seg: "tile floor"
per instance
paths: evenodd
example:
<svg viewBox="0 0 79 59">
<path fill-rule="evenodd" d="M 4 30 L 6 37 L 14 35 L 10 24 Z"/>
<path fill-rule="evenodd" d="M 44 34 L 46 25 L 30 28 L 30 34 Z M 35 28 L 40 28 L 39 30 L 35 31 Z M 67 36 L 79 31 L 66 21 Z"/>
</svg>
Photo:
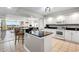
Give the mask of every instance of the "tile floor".
<svg viewBox="0 0 79 59">
<path fill-rule="evenodd" d="M 0 52 L 26 52 L 26 49 L 25 51 L 23 44 L 22 46 L 21 41 L 17 44 L 15 45 L 14 41 L 10 41 L 6 42 L 0 43 Z"/>
<path fill-rule="evenodd" d="M 19 43 L 17 42 L 16 46 L 15 44 L 15 40 L 14 42 L 15 36 L 14 38 L 14 33 L 11 33 L 14 31 L 7 31 L 6 34 L 5 39 L 0 41 L 0 52 L 26 52 L 26 50 L 25 50 L 23 45 L 20 39 Z"/>
</svg>

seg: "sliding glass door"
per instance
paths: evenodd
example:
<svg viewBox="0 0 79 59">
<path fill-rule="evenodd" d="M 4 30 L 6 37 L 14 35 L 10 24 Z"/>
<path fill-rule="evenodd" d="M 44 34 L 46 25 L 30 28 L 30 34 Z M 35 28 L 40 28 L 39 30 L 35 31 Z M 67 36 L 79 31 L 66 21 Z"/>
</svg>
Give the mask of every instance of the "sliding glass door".
<svg viewBox="0 0 79 59">
<path fill-rule="evenodd" d="M 0 41 L 1 39 L 1 18 L 0 20 Z"/>
<path fill-rule="evenodd" d="M 4 40 L 6 33 L 6 22 L 5 18 L 0 18 L 0 40 Z"/>
</svg>

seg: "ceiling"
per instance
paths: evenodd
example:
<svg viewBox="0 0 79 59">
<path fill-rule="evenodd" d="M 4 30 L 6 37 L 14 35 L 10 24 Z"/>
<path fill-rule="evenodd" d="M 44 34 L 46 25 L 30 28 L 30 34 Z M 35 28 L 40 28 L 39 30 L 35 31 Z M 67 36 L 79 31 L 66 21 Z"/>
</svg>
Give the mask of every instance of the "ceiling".
<svg viewBox="0 0 79 59">
<path fill-rule="evenodd" d="M 10 15 L 16 15 L 20 16 L 31 17 L 31 16 L 34 17 L 43 17 L 41 16 L 45 15 L 45 8 L 43 7 L 14 7 L 10 8 L 4 7 L 0 7 L 0 16 L 4 16 L 9 14 Z M 50 14 L 57 12 L 58 12 L 71 9 L 76 8 L 74 7 L 53 7 L 55 8 L 51 7 L 51 11 Z"/>
</svg>

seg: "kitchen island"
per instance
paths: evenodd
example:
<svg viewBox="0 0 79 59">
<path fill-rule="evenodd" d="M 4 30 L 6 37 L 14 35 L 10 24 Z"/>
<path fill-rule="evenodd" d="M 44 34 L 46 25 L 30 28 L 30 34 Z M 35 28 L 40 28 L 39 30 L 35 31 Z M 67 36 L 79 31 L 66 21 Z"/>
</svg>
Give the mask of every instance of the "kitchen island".
<svg viewBox="0 0 79 59">
<path fill-rule="evenodd" d="M 24 46 L 27 50 L 28 48 L 28 51 L 35 52 L 40 52 L 49 51 L 51 49 L 52 45 L 53 44 L 50 44 L 51 41 L 50 40 L 52 33 L 51 32 L 41 31 L 32 31 L 28 33 L 26 32 L 25 31 L 24 40 Z"/>
</svg>

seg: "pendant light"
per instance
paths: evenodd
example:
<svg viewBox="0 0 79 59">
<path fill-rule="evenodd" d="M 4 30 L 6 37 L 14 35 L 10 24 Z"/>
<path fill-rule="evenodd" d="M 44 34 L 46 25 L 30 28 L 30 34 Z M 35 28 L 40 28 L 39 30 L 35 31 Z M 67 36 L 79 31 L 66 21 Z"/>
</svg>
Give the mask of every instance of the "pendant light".
<svg viewBox="0 0 79 59">
<path fill-rule="evenodd" d="M 51 12 L 51 8 L 50 7 L 46 7 L 45 10 L 45 15 L 44 13 L 43 17 L 47 17 L 50 12 Z"/>
</svg>

